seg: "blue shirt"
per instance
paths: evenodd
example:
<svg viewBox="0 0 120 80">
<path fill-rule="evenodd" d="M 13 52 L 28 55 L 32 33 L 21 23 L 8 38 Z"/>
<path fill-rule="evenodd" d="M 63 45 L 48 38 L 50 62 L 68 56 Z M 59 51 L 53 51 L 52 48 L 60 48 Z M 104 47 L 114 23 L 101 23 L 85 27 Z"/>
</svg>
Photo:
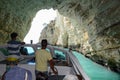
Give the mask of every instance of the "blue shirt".
<svg viewBox="0 0 120 80">
<path fill-rule="evenodd" d="M 32 80 L 32 74 L 29 70 L 15 66 L 16 67 L 11 68 L 8 72 L 6 72 L 5 76 L 5 80 Z"/>
</svg>

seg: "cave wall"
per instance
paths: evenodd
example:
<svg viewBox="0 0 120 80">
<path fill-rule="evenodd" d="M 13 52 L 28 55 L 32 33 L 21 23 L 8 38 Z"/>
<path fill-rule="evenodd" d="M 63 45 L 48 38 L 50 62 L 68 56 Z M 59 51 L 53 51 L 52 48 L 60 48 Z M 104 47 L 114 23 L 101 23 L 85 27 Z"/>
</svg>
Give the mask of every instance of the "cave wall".
<svg viewBox="0 0 120 80">
<path fill-rule="evenodd" d="M 119 59 L 120 53 L 119 54 L 120 46 L 120 37 L 119 39 L 120 31 L 120 7 L 119 5 L 120 1 L 118 0 L 113 0 L 115 1 L 109 0 L 96 0 L 90 1 L 88 0 L 84 1 L 83 0 L 79 3 L 75 4 L 75 2 L 69 2 L 64 5 L 68 5 L 61 8 L 63 9 L 60 8 L 60 12 L 61 14 L 66 16 L 70 18 L 72 25 L 77 28 L 77 29 L 81 31 L 81 33 L 87 32 L 89 37 L 88 41 L 90 45 L 91 45 L 93 50 L 95 51 L 94 54 L 99 54 L 107 58 L 114 57 L 118 63 L 120 58 Z M 69 13 L 63 13 L 61 12 L 65 12 L 66 9 L 67 11 Z M 74 4 L 74 7 L 71 7 L 71 5 L 73 6 Z M 67 9 L 68 7 L 69 9 L 68 11 Z M 79 9 L 79 13 L 78 11 Z M 81 39 L 80 37 L 79 39 Z"/>
<path fill-rule="evenodd" d="M 114 60 L 115 64 L 114 68 L 119 68 L 120 64 L 120 36 L 119 38 L 120 32 L 120 4 L 119 6 L 120 2 L 119 0 L 79 0 L 80 1 L 76 3 L 76 1 L 67 1 L 58 6 L 58 8 L 57 8 L 59 13 L 57 18 L 55 27 L 59 27 L 60 35 L 57 37 L 55 37 L 59 40 L 55 43 L 58 45 L 61 45 L 65 47 L 70 47 L 72 46 L 73 48 L 83 52 L 84 55 L 87 55 L 87 53 L 91 53 L 91 57 L 98 57 L 95 59 L 101 60 L 103 65 L 110 64 L 112 60 L 113 62 Z M 46 33 L 48 32 L 45 33 L 48 35 L 50 35 Z M 75 45 L 75 48 L 74 47 Z"/>
</svg>

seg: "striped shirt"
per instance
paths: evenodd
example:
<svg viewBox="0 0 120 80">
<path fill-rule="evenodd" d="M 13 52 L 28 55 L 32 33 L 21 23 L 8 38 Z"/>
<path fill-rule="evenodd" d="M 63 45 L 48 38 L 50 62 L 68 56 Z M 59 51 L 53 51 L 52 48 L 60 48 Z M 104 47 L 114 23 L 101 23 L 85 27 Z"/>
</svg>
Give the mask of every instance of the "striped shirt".
<svg viewBox="0 0 120 80">
<path fill-rule="evenodd" d="M 8 51 L 10 55 L 12 54 L 16 55 L 20 55 L 19 49 L 20 51 L 19 47 L 20 49 L 21 42 L 20 41 L 10 40 L 12 41 L 8 41 L 7 44 Z"/>
</svg>

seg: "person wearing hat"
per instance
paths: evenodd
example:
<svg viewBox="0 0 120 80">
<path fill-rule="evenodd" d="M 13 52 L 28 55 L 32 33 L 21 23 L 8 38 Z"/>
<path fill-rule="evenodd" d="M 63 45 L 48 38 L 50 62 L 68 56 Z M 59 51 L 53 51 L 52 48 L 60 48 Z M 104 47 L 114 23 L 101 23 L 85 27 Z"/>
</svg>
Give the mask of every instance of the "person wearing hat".
<svg viewBox="0 0 120 80">
<path fill-rule="evenodd" d="M 15 55 L 11 55 L 6 58 L 7 65 L 6 72 L 3 74 L 2 79 L 3 80 L 32 80 L 32 73 L 28 70 L 17 66 L 17 65 L 19 61 L 19 56 Z"/>
<path fill-rule="evenodd" d="M 17 66 L 17 65 L 19 61 L 19 56 L 15 55 L 9 55 L 6 59 L 6 71 L 9 71 L 10 68 Z"/>
</svg>

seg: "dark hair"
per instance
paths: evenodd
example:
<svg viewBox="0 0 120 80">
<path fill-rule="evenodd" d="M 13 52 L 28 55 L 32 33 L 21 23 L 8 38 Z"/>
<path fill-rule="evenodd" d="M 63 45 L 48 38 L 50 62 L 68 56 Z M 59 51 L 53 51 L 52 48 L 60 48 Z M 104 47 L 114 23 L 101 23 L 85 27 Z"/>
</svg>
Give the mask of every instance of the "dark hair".
<svg viewBox="0 0 120 80">
<path fill-rule="evenodd" d="M 47 46 L 47 40 L 45 39 L 44 38 L 41 42 L 42 47 L 43 46 Z"/>
<path fill-rule="evenodd" d="M 15 32 L 13 32 L 12 34 L 11 32 L 11 37 L 12 39 L 17 37 L 19 35 Z"/>
</svg>

